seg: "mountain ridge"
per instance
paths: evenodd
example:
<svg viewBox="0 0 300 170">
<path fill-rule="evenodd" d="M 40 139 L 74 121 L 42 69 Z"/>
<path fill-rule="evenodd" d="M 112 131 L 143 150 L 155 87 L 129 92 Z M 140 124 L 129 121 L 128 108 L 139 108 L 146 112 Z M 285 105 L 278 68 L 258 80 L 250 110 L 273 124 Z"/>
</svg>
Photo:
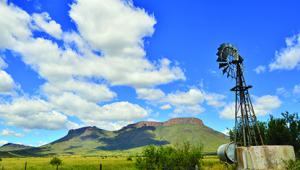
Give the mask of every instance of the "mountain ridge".
<svg viewBox="0 0 300 170">
<path fill-rule="evenodd" d="M 127 125 L 120 129 L 115 131 L 109 131 L 93 126 L 82 127 L 77 129 L 72 129 L 64 136 L 54 141 L 43 146 L 25 149 L 16 149 L 9 151 L 13 154 L 27 156 L 64 155 L 72 155 L 76 154 L 85 155 L 96 155 L 106 153 L 104 154 L 119 152 L 127 153 L 140 152 L 142 147 L 149 145 L 174 145 L 186 141 L 192 144 L 197 144 L 202 143 L 204 146 L 204 151 L 213 152 L 217 149 L 218 146 L 229 141 L 227 136 L 206 126 L 203 121 L 197 118 L 174 118 L 163 122 L 149 121 L 143 121 Z M 0 152 L 3 152 L 2 147 L 0 147 Z"/>
<path fill-rule="evenodd" d="M 34 148 L 31 146 L 20 144 L 11 143 L 7 143 L 5 144 L 0 147 L 0 151 L 10 151 L 21 150 L 25 149 Z"/>
<path fill-rule="evenodd" d="M 157 127 L 158 126 L 169 126 L 179 124 L 193 124 L 201 126 L 204 126 L 204 124 L 202 120 L 201 119 L 189 117 L 190 118 L 173 118 L 163 122 L 153 121 L 141 121 L 133 124 L 127 125 L 128 126 L 132 126 L 136 127 L 151 126 Z M 125 127 L 126 128 L 126 125 Z"/>
</svg>

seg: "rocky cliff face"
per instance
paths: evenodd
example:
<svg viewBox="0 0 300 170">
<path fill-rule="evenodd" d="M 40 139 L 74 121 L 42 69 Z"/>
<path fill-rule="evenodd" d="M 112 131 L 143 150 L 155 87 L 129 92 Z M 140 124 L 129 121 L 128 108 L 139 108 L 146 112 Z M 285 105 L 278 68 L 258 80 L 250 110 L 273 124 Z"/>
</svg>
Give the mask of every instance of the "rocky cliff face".
<svg viewBox="0 0 300 170">
<path fill-rule="evenodd" d="M 191 124 L 200 126 L 204 126 L 203 121 L 197 118 L 174 118 L 167 121 L 163 122 L 148 121 L 144 121 L 129 125 L 131 127 L 136 127 L 138 128 L 146 126 L 155 126 L 153 127 L 162 126 L 170 126 L 178 124 Z"/>
</svg>

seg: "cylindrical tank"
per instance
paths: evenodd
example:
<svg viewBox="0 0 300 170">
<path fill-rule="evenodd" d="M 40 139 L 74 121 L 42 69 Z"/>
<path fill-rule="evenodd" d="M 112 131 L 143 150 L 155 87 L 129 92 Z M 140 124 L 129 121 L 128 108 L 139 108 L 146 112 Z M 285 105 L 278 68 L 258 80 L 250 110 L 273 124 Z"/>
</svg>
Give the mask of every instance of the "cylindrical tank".
<svg viewBox="0 0 300 170">
<path fill-rule="evenodd" d="M 220 160 L 228 163 L 235 163 L 236 161 L 236 144 L 233 142 L 225 144 L 224 144 L 219 147 L 217 151 L 217 154 Z"/>
</svg>

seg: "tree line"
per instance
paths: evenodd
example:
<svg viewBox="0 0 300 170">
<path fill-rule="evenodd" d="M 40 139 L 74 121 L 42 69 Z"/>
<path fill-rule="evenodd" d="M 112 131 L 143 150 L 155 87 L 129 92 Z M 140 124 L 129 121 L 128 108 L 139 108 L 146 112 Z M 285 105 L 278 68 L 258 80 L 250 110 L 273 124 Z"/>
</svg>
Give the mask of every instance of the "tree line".
<svg viewBox="0 0 300 170">
<path fill-rule="evenodd" d="M 297 157 L 300 157 L 300 120 L 298 114 L 299 113 L 290 113 L 287 111 L 282 113 L 281 112 L 281 117 L 277 118 L 271 115 L 270 116 L 269 120 L 264 122 L 262 121 L 258 121 L 257 124 L 259 128 L 260 133 L 265 145 L 290 145 L 294 146 L 294 149 Z M 230 139 L 231 141 L 235 141 L 235 129 L 230 129 L 229 132 Z M 241 135 L 237 135 L 237 142 L 241 142 L 243 140 L 242 139 Z M 255 137 L 259 142 L 259 138 L 257 130 L 256 133 L 257 132 Z M 241 131 L 238 128 L 242 126 L 238 126 L 237 131 Z"/>
</svg>

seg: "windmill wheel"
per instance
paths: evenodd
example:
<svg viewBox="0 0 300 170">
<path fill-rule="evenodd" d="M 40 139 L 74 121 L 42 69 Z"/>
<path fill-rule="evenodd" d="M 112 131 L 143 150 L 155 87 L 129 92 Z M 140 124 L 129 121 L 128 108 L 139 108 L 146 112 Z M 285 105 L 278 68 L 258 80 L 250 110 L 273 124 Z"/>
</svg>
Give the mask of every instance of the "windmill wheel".
<svg viewBox="0 0 300 170">
<path fill-rule="evenodd" d="M 232 44 L 226 43 L 223 44 L 222 43 L 218 49 L 217 55 L 218 57 L 217 61 L 219 64 L 219 69 L 222 69 L 223 74 L 227 73 L 227 77 L 236 78 L 236 75 L 237 65 L 242 63 L 243 61 L 242 57 L 238 54 L 238 51 Z"/>
</svg>

